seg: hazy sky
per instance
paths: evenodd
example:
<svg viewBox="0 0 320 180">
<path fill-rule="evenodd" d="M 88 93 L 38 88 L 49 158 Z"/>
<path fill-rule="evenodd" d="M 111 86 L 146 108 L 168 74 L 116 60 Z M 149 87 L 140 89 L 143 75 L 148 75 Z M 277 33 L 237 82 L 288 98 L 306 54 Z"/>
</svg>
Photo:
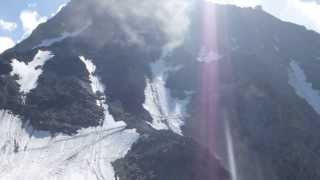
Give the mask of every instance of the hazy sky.
<svg viewBox="0 0 320 180">
<path fill-rule="evenodd" d="M 44 22 L 51 17 L 65 4 L 70 0 L 1 0 L 0 13 L 0 52 L 12 46 L 28 36 L 39 23 Z M 208 0 L 213 2 L 222 3 L 233 4 L 244 7 L 251 6 L 262 5 L 264 10 L 283 20 L 306 26 L 308 28 L 320 32 L 320 0 Z"/>
<path fill-rule="evenodd" d="M 12 46 L 20 41 L 29 35 L 32 31 L 39 23 L 44 22 L 49 18 L 56 13 L 60 6 L 68 2 L 68 0 L 1 0 L 0 11 L 0 52 Z"/>
<path fill-rule="evenodd" d="M 298 24 L 303 25 L 310 29 L 320 32 L 320 0 L 209 0 L 217 3 L 228 4 L 233 4 L 244 7 L 249 6 L 253 7 L 257 5 L 262 5 L 264 10 L 285 21 L 289 21 Z"/>
</svg>

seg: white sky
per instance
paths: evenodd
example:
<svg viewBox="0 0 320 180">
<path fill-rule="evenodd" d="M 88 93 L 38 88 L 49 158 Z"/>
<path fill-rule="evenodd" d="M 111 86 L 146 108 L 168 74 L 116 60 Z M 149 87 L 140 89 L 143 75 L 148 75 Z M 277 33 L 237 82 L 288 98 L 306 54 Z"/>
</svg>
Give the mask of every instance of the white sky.
<svg viewBox="0 0 320 180">
<path fill-rule="evenodd" d="M 314 31 L 320 32 L 320 4 L 315 2 L 317 1 L 308 0 L 308 2 L 301 0 L 208 0 L 210 1 L 223 4 L 234 4 L 242 7 L 246 7 L 250 6 L 253 7 L 257 5 L 262 5 L 264 10 L 283 20 L 306 26 L 309 29 L 316 30 Z"/>
</svg>

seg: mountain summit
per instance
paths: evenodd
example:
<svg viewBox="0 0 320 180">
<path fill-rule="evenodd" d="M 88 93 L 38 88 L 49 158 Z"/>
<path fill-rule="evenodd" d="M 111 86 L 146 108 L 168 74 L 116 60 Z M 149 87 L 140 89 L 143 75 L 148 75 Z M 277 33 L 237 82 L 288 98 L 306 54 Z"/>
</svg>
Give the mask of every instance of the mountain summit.
<svg viewBox="0 0 320 180">
<path fill-rule="evenodd" d="M 83 180 L 250 180 L 320 180 L 320 132 L 320 83 L 318 75 L 320 68 L 320 35 L 301 26 L 281 21 L 258 8 L 243 8 L 227 5 L 216 5 L 206 1 L 170 0 L 71 0 L 57 15 L 39 26 L 28 38 L 0 55 L 0 178 L 7 180 L 33 179 L 37 180 L 72 179 Z"/>
</svg>

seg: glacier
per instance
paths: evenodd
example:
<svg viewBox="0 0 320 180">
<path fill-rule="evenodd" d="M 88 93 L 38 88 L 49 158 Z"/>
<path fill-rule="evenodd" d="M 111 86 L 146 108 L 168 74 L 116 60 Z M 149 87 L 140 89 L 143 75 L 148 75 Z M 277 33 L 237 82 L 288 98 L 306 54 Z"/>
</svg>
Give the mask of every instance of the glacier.
<svg viewBox="0 0 320 180">
<path fill-rule="evenodd" d="M 102 126 L 86 128 L 77 131 L 76 135 L 71 135 L 58 134 L 53 136 L 47 132 L 35 130 L 28 123 L 23 123 L 20 117 L 7 110 L 0 110 L 0 125 L 3 129 L 0 133 L 0 180 L 23 180 L 27 179 L 38 180 L 98 180 L 102 179 L 111 180 L 116 180 L 116 176 L 112 164 L 116 160 L 124 157 L 130 149 L 133 144 L 139 139 L 139 135 L 135 129 L 126 129 L 126 124 L 122 121 L 116 122 L 108 110 L 105 96 L 98 103 L 104 108 L 105 114 L 103 121 Z M 104 92 L 105 88 L 95 74 L 96 66 L 89 60 L 80 55 L 80 60 L 85 64 L 89 74 L 90 83 L 93 93 Z M 38 61 L 43 63 L 44 57 L 50 57 L 50 53 L 39 51 L 41 54 L 35 57 L 36 62 L 30 63 L 28 68 L 33 67 L 33 64 L 39 65 Z M 20 68 L 19 66 L 15 66 L 18 73 L 23 77 L 21 70 L 26 67 Z M 22 87 L 26 84 L 21 83 Z"/>
<path fill-rule="evenodd" d="M 0 126 L 4 128 L 0 133 L 0 180 L 23 180 L 27 179 L 38 180 L 85 180 L 89 179 L 96 180 L 104 179 L 109 180 L 115 180 L 115 175 L 111 163 L 116 160 L 125 156 L 130 149 L 131 145 L 139 138 L 139 134 L 133 129 L 129 130 L 122 126 L 109 128 L 105 127 L 88 128 L 79 131 L 77 135 L 72 136 L 62 135 L 58 135 L 53 137 L 49 136 L 43 136 L 43 133 L 24 127 L 19 117 L 5 110 L 0 110 Z"/>
</svg>

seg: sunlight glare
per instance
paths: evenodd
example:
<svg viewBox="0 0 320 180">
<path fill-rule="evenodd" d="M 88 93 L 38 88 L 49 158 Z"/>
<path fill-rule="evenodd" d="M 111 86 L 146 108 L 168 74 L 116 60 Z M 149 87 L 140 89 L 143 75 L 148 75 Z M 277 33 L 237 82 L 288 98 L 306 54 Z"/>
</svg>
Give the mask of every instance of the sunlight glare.
<svg viewBox="0 0 320 180">
<path fill-rule="evenodd" d="M 261 4 L 261 0 L 207 0 L 207 1 L 219 4 L 228 4 L 235 5 L 241 7 L 254 7 L 260 4 Z"/>
</svg>

